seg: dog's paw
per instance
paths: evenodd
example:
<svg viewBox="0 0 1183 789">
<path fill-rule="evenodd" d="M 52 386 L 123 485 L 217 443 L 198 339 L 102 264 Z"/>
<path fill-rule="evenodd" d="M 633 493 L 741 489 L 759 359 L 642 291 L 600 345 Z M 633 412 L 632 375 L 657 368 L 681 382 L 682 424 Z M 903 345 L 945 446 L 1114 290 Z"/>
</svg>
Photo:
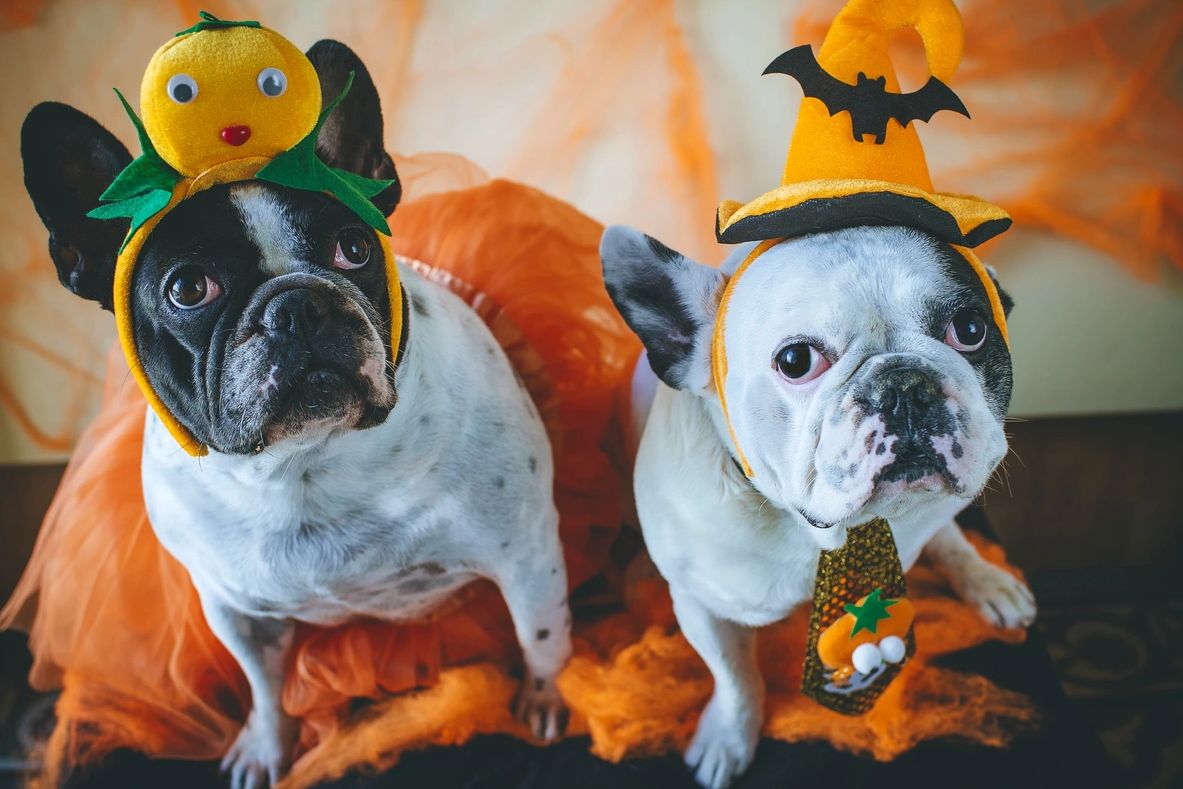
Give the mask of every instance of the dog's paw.
<svg viewBox="0 0 1183 789">
<path fill-rule="evenodd" d="M 959 596 L 976 609 L 987 622 L 1001 628 L 1027 627 L 1034 622 L 1036 614 L 1036 604 L 1033 594 L 1024 582 L 1005 570 L 984 560 L 979 560 L 968 565 L 952 580 Z"/>
<path fill-rule="evenodd" d="M 685 754 L 685 763 L 693 771 L 698 784 L 709 789 L 726 789 L 735 778 L 746 770 L 753 758 L 759 735 L 759 718 L 749 714 L 733 715 L 713 696 L 707 705 L 698 723 L 695 734 Z"/>
<path fill-rule="evenodd" d="M 224 757 L 221 763 L 222 771 L 229 774 L 230 789 L 261 789 L 275 785 L 286 771 L 295 733 L 294 726 L 288 722 L 284 724 L 264 723 L 253 712 L 236 740 Z"/>
<path fill-rule="evenodd" d="M 547 680 L 527 676 L 517 697 L 514 710 L 515 716 L 529 727 L 530 731 L 539 739 L 548 742 L 558 739 L 565 731 L 569 715 L 567 708 L 553 679 Z"/>
</svg>

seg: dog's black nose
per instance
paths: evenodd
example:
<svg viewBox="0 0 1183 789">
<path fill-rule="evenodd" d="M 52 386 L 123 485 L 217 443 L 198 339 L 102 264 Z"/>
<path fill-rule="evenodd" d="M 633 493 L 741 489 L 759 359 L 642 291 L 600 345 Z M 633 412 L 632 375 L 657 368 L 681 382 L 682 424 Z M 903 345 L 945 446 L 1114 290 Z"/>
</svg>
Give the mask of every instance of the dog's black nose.
<svg viewBox="0 0 1183 789">
<path fill-rule="evenodd" d="M 869 399 L 874 410 L 882 414 L 888 422 L 895 423 L 899 433 L 913 433 L 940 399 L 940 388 L 934 376 L 925 370 L 914 367 L 896 367 L 877 376 Z"/>
<path fill-rule="evenodd" d="M 268 334 L 287 334 L 311 337 L 319 333 L 325 326 L 329 312 L 328 304 L 324 297 L 309 288 L 297 288 L 280 292 L 268 302 L 263 312 L 262 325 Z"/>
</svg>

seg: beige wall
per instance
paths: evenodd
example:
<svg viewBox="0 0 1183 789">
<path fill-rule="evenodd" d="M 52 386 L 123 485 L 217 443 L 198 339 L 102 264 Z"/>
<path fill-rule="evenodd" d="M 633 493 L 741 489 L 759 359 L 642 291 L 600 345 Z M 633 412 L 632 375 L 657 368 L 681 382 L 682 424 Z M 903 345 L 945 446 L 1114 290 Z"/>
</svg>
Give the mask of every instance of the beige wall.
<svg viewBox="0 0 1183 789">
<path fill-rule="evenodd" d="M 403 154 L 442 150 L 464 154 L 492 175 L 521 179 L 560 195 L 603 222 L 630 222 L 703 259 L 720 258 L 709 246 L 710 204 L 718 198 L 748 199 L 776 184 L 798 97 L 787 78 L 759 77 L 769 59 L 795 42 L 793 25 L 805 4 L 815 15 L 833 2 L 618 2 L 285 2 L 209 3 L 227 18 L 258 18 L 305 47 L 319 37 L 336 37 L 354 46 L 373 71 L 386 107 L 388 147 Z M 7 210 L 0 217 L 0 272 L 8 286 L 0 294 L 0 463 L 62 458 L 96 402 L 105 354 L 113 335 L 110 317 L 58 287 L 44 249 L 45 238 L 21 186 L 18 151 L 19 127 L 25 111 L 40 100 L 65 100 L 91 113 L 129 143 L 133 137 L 108 87 L 117 85 L 134 97 L 143 66 L 159 42 L 192 21 L 179 12 L 180 3 L 47 1 L 34 28 L 0 33 L 0 192 Z M 991 251 L 990 258 L 1017 304 L 1012 323 L 1017 384 L 1012 412 L 1019 416 L 1183 408 L 1183 276 L 1164 267 L 1158 282 L 1140 281 L 1091 248 L 1020 228 Z M 974 135 L 973 123 L 939 119 L 923 130 L 939 186 L 993 196 L 985 183 L 943 184 L 939 177 Z M 708 156 L 698 161 L 694 148 L 670 150 L 669 140 L 700 128 Z M 684 122 L 676 113 L 696 95 L 699 103 Z M 676 75 L 686 61 L 694 65 L 692 80 Z"/>
</svg>

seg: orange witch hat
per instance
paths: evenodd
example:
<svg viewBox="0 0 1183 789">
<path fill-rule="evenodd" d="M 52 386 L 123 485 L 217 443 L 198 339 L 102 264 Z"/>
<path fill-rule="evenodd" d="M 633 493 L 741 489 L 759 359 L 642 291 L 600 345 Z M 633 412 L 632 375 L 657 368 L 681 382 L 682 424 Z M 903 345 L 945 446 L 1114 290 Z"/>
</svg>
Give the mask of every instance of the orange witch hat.
<svg viewBox="0 0 1183 789">
<path fill-rule="evenodd" d="M 962 55 L 963 31 L 960 15 L 951 0 L 851 0 L 835 18 L 815 61 L 809 46 L 795 48 L 777 58 L 765 71 L 793 75 L 805 90 L 780 186 L 747 203 L 726 200 L 719 206 L 716 229 L 718 239 L 725 243 L 783 238 L 864 225 L 901 225 L 919 228 L 950 244 L 973 247 L 1006 230 L 1012 221 L 1005 211 L 979 198 L 935 192 L 913 120 L 927 120 L 937 111 L 946 109 L 969 115 L 956 95 L 944 83 L 954 74 Z M 931 78 L 919 91 L 902 95 L 887 50 L 892 33 L 910 27 L 917 29 L 925 45 Z"/>
<path fill-rule="evenodd" d="M 952 245 L 965 258 L 984 286 L 998 331 L 1009 345 L 1005 312 L 998 290 L 985 266 L 969 249 L 1006 230 L 1012 222 L 1005 210 L 977 197 L 935 192 L 913 120 L 927 120 L 942 109 L 969 115 L 959 98 L 942 81 L 950 78 L 960 62 L 964 35 L 960 16 L 952 0 L 849 0 L 833 21 L 816 59 L 807 45 L 780 55 L 765 71 L 795 76 L 804 91 L 780 186 L 747 203 L 724 201 L 717 210 L 716 236 L 723 243 L 759 241 L 728 280 L 722 293 L 713 331 L 712 364 L 713 383 L 729 427 L 725 332 L 731 294 L 745 272 L 762 254 L 784 239 L 860 226 L 902 226 L 916 228 Z M 889 39 L 896 30 L 914 27 L 924 41 L 931 76 L 923 88 L 902 95 L 888 52 Z M 746 477 L 753 478 L 753 471 L 731 428 L 738 458 Z"/>
</svg>

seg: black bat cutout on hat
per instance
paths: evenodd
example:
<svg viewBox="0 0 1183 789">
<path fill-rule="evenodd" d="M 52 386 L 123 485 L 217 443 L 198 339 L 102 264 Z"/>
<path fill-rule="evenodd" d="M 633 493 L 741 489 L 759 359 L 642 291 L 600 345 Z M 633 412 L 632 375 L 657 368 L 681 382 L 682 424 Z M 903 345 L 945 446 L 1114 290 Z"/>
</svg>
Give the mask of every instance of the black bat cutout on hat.
<svg viewBox="0 0 1183 789">
<path fill-rule="evenodd" d="M 843 111 L 849 111 L 854 140 L 862 143 L 864 134 L 874 135 L 876 144 L 884 144 L 888 119 L 893 118 L 905 127 L 913 120 L 927 121 L 938 111 L 951 110 L 970 118 L 969 112 L 956 94 L 940 80 L 931 76 L 922 88 L 910 93 L 887 92 L 885 76 L 871 79 L 860 71 L 857 84 L 851 85 L 832 76 L 821 67 L 809 45 L 801 45 L 780 55 L 765 69 L 764 74 L 779 73 L 791 76 L 800 83 L 805 96 L 820 99 L 832 116 Z"/>
</svg>

